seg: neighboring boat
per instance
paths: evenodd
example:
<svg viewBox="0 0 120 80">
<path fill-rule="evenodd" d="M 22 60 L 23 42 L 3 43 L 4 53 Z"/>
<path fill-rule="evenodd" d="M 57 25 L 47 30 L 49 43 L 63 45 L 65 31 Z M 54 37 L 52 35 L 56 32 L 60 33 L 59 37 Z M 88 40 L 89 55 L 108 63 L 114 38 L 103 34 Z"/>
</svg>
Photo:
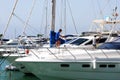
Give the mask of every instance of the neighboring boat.
<svg viewBox="0 0 120 80">
<path fill-rule="evenodd" d="M 15 63 L 15 59 L 19 58 L 17 57 L 22 57 L 29 56 L 26 54 L 30 51 L 28 50 L 31 49 L 41 47 L 39 44 L 39 46 L 35 45 L 38 40 L 35 39 L 34 42 L 34 44 L 32 43 L 33 42 L 27 39 L 22 39 L 21 41 L 18 39 L 11 39 L 3 45 L 0 46 L 1 59 L 4 61 L 6 60 L 10 63 L 6 65 L 7 70 L 8 69 L 13 69 L 11 70 L 16 69 L 18 70 L 18 67 L 23 67 L 23 65 L 21 65 L 17 66 L 19 65 Z M 24 68 L 23 72 L 26 73 L 30 73 Z M 14 65 L 14 69 L 13 67 Z"/>
<path fill-rule="evenodd" d="M 0 46 L 0 50 L 1 58 L 8 57 L 8 54 L 10 56 L 12 54 L 16 54 L 20 51 L 20 53 L 24 53 L 22 52 L 21 51 L 23 49 L 18 49 L 19 45 L 19 41 L 16 39 L 11 39 L 5 43 L 1 45 Z"/>
</svg>

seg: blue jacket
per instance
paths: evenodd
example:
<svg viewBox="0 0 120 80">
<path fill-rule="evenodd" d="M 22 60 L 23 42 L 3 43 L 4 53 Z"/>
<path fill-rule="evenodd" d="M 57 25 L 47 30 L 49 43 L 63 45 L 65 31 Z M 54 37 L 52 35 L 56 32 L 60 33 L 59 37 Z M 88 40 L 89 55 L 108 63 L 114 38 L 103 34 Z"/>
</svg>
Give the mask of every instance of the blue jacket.
<svg viewBox="0 0 120 80">
<path fill-rule="evenodd" d="M 55 39 L 56 41 L 60 39 L 60 32 L 57 32 L 55 36 Z"/>
</svg>

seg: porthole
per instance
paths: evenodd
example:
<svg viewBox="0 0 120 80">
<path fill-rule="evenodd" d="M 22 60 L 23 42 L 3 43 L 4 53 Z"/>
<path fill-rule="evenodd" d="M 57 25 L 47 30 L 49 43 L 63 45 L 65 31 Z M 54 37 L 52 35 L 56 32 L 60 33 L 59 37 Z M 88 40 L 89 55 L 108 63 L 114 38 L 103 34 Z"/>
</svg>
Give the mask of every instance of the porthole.
<svg viewBox="0 0 120 80">
<path fill-rule="evenodd" d="M 69 67 L 71 65 L 67 64 L 61 64 L 61 67 Z"/>
<path fill-rule="evenodd" d="M 115 68 L 115 65 L 113 64 L 108 65 L 109 68 Z"/>
<path fill-rule="evenodd" d="M 99 67 L 104 68 L 108 67 L 106 66 L 108 65 L 102 64 L 100 65 L 99 66 Z"/>
<path fill-rule="evenodd" d="M 90 67 L 90 64 L 84 64 L 81 66 L 85 68 Z"/>
</svg>

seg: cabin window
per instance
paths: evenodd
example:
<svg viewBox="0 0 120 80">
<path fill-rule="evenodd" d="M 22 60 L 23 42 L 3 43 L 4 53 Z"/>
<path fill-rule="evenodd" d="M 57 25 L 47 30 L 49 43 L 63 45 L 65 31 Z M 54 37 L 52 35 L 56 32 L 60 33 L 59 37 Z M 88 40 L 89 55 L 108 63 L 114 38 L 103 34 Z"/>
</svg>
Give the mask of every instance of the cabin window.
<svg viewBox="0 0 120 80">
<path fill-rule="evenodd" d="M 18 45 L 18 43 L 9 43 L 6 45 Z"/>
<path fill-rule="evenodd" d="M 111 34 L 110 36 L 114 37 L 118 37 L 118 34 Z"/>
<path fill-rule="evenodd" d="M 87 43 L 84 45 L 90 45 L 94 42 L 92 40 Z"/>
<path fill-rule="evenodd" d="M 83 43 L 89 39 L 84 39 L 80 38 L 76 40 L 71 43 L 71 44 L 78 45 L 82 44 Z"/>
<path fill-rule="evenodd" d="M 96 42 L 99 43 L 103 43 L 108 39 L 106 38 L 100 38 L 102 39 L 97 39 Z M 84 45 L 90 45 L 94 42 L 92 40 L 87 43 Z"/>
<path fill-rule="evenodd" d="M 106 66 L 108 65 L 102 64 L 100 65 L 99 66 L 99 67 L 104 68 L 108 67 Z"/>
<path fill-rule="evenodd" d="M 82 67 L 86 68 L 90 67 L 90 64 L 83 64 Z"/>
<path fill-rule="evenodd" d="M 101 43 L 105 42 L 107 39 L 108 38 L 100 38 L 102 39 L 97 39 L 97 41 L 95 42 Z"/>
<path fill-rule="evenodd" d="M 61 64 L 61 67 L 69 67 L 71 65 L 67 64 Z"/>
</svg>

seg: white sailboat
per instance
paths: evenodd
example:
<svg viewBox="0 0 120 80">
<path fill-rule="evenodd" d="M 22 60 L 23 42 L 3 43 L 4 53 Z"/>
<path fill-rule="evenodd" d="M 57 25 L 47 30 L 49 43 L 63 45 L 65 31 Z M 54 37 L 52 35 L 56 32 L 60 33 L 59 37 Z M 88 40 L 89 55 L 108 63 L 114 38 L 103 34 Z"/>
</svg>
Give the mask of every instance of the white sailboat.
<svg viewBox="0 0 120 80">
<path fill-rule="evenodd" d="M 25 66 L 25 68 L 32 73 L 42 80 L 78 80 L 82 79 L 93 80 L 119 80 L 120 78 L 120 51 L 119 47 L 116 51 L 116 49 L 110 49 L 106 48 L 102 49 L 81 49 L 78 47 L 66 47 L 52 48 L 46 47 L 48 48 L 43 47 L 42 48 L 35 50 L 37 49 L 31 49 L 29 53 L 30 54 L 31 54 L 30 56 L 19 58 L 15 60 L 16 62 L 21 64 Z M 52 0 L 53 4 L 54 8 L 55 6 L 55 1 L 57 0 Z M 52 24 L 52 29 L 50 30 L 54 31 L 54 28 Z M 118 44 L 119 46 L 119 41 Z"/>
<path fill-rule="evenodd" d="M 120 50 L 104 49 L 94 49 L 90 50 L 75 48 L 59 48 L 61 49 L 53 48 L 42 48 L 37 51 L 36 50 L 32 50 L 30 54 L 35 53 L 39 57 L 32 56 L 21 58 L 16 59 L 16 62 L 23 64 L 28 70 L 29 71 L 34 74 L 39 78 L 43 80 L 49 80 L 47 79 L 56 80 L 62 79 L 61 80 L 67 79 L 74 80 L 84 79 L 107 80 L 119 80 L 120 78 L 119 74 L 120 74 L 119 64 L 120 62 Z M 102 77 L 103 76 L 105 77 Z"/>
</svg>

